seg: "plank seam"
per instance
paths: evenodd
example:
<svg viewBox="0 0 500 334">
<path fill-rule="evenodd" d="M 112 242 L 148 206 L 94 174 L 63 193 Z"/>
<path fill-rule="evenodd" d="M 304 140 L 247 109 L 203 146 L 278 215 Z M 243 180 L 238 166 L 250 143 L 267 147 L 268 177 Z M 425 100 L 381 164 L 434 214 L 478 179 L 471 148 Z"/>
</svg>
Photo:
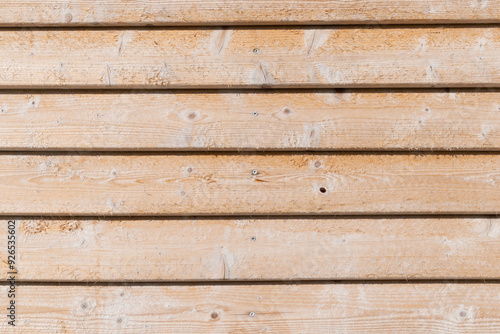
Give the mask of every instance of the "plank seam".
<svg viewBox="0 0 500 334">
<path fill-rule="evenodd" d="M 47 286 L 230 286 L 253 285 L 257 286 L 282 285 L 353 285 L 379 285 L 402 284 L 412 285 L 417 284 L 460 284 L 464 285 L 471 284 L 500 284 L 500 279 L 410 279 L 406 280 L 396 279 L 393 280 L 362 279 L 358 280 L 270 280 L 266 281 L 248 280 L 237 280 L 225 281 L 221 280 L 215 281 L 188 281 L 172 281 L 168 282 L 150 281 L 142 281 L 138 282 L 126 281 L 114 281 L 64 282 L 51 281 L 37 282 L 28 282 L 20 280 L 16 280 L 19 286 L 38 286 L 42 285 Z M 1 281 L 0 286 L 8 286 L 8 282 Z"/>
<path fill-rule="evenodd" d="M 210 25 L 201 25 L 155 26 L 114 25 L 106 26 L 85 25 L 79 26 L 5 26 L 0 24 L 0 32 L 5 31 L 25 31 L 29 30 L 38 31 L 81 31 L 85 30 L 94 31 L 123 30 L 139 30 L 143 31 L 152 30 L 205 30 L 220 29 L 249 30 L 276 30 L 299 29 L 305 30 L 310 29 L 342 29 L 346 30 L 351 29 L 415 29 L 438 28 L 454 29 L 463 28 L 479 29 L 486 28 L 496 28 L 500 27 L 500 19 L 493 22 L 483 23 L 427 23 L 403 24 L 399 23 L 393 24 L 384 23 L 378 24 L 377 23 L 369 24 L 322 24 L 283 24 L 255 25 L 247 24 L 237 25 L 221 23 Z"/>
</svg>

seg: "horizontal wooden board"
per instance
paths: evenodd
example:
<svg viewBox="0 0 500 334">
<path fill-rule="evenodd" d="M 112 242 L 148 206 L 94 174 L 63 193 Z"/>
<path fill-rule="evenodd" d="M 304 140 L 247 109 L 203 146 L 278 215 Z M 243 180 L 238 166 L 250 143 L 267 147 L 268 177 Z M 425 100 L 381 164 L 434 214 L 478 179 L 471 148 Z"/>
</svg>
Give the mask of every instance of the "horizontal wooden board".
<svg viewBox="0 0 500 334">
<path fill-rule="evenodd" d="M 451 0 L 401 0 L 397 1 L 381 0 L 284 0 L 258 1 L 232 0 L 145 0 L 70 1 L 53 0 L 49 2 L 41 0 L 20 1 L 16 0 L 3 0 L 0 6 L 0 26 L 89 26 L 131 25 L 135 26 L 154 25 L 196 25 L 249 24 L 253 25 L 268 24 L 344 24 L 431 23 L 500 23 L 500 7 L 496 2 L 471 0 L 467 1 Z"/>
<path fill-rule="evenodd" d="M 300 280 L 363 279 L 500 279 L 500 224 L 498 219 L 475 219 L 467 218 L 445 219 L 418 218 L 406 219 L 329 219 L 241 219 L 214 220 L 203 219 L 165 220 L 99 220 L 77 219 L 60 220 L 34 219 L 17 219 L 17 251 L 19 255 L 15 265 L 18 280 L 45 282 L 104 282 L 235 280 Z M 1 276 L 6 278 L 10 270 L 5 249 Z M 0 236 L 7 241 L 7 222 L 5 219 Z"/>
<path fill-rule="evenodd" d="M 307 87 L 312 88 L 347 87 L 500 87 L 500 27 L 423 27 L 414 29 L 406 28 L 377 28 L 257 29 L 253 28 L 217 29 L 62 30 L 0 30 L 0 88 L 263 88 Z"/>
<path fill-rule="evenodd" d="M 136 91 L 115 93 L 45 92 L 0 92 L 0 150 L 247 150 L 496 150 L 500 149 L 500 91 L 470 91 L 342 91 L 299 91 L 248 92 L 244 91 L 152 92 Z M 322 133 L 312 138 L 310 134 L 314 130 Z"/>
<path fill-rule="evenodd" d="M 305 285 L 153 286 L 29 286 L 21 285 L 16 287 L 16 327 L 9 326 L 5 318 L 0 324 L 0 329 L 12 333 L 35 334 L 48 332 L 55 333 L 181 333 L 256 333 L 260 332 L 281 333 L 393 333 L 494 333 L 500 326 L 500 284 L 317 284 Z M 7 292 L 8 286 L 2 285 L 0 289 L 0 303 L 8 306 Z"/>
<path fill-rule="evenodd" d="M 310 214 L 382 214 L 405 213 L 470 213 L 495 214 L 499 213 L 500 183 L 500 154 L 465 155 L 346 154 L 322 155 L 294 154 L 252 155 L 229 154 L 225 155 L 139 155 L 127 154 L 95 155 L 91 154 L 69 155 L 55 155 L 3 154 L 0 158 L 0 212 L 5 215 L 143 215 Z M 312 129 L 311 136 L 319 136 L 322 132 Z"/>
</svg>

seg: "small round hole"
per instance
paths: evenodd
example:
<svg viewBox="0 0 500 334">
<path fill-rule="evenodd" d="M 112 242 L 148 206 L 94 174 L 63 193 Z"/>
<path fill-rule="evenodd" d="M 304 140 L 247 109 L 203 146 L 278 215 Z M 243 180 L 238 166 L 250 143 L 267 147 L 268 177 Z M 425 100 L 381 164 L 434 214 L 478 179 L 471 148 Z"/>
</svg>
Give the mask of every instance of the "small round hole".
<svg viewBox="0 0 500 334">
<path fill-rule="evenodd" d="M 253 48 L 253 53 L 257 54 L 261 51 L 257 48 L 255 48 L 254 50 Z"/>
<path fill-rule="evenodd" d="M 326 193 L 326 191 L 327 191 L 325 187 L 320 187 L 319 190 L 321 193 Z"/>
<path fill-rule="evenodd" d="M 255 111 L 251 114 L 255 117 L 258 116 L 258 112 Z"/>
<path fill-rule="evenodd" d="M 258 171 L 256 170 L 252 170 L 252 175 L 257 175 L 258 173 Z"/>
</svg>

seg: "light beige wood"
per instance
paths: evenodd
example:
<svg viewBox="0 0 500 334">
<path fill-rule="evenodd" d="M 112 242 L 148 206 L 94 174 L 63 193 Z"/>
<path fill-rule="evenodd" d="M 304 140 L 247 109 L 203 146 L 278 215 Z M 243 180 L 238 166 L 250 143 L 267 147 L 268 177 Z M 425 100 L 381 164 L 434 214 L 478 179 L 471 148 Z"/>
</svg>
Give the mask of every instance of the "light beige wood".
<svg viewBox="0 0 500 334">
<path fill-rule="evenodd" d="M 500 154 L 464 155 L 348 154 L 326 155 L 283 154 L 267 155 L 242 155 L 236 154 L 218 155 L 121 155 L 117 154 L 107 155 L 11 155 L 3 154 L 0 160 L 0 193 L 4 194 L 0 206 L 2 215 L 143 215 L 314 214 L 470 213 L 493 214 L 499 213 L 500 183 Z M 321 136 L 321 130 L 311 129 L 311 136 Z"/>
<path fill-rule="evenodd" d="M 498 219 L 477 219 L 467 218 L 445 219 L 426 218 L 382 219 L 357 218 L 353 219 L 302 219 L 249 219 L 119 220 L 92 220 L 84 219 L 46 220 L 16 219 L 19 255 L 16 267 L 19 281 L 85 282 L 122 281 L 132 282 L 145 281 L 258 280 L 403 279 L 500 279 L 500 224 Z M 3 251 L 5 265 L 1 267 L 3 277 L 7 276 L 6 251 Z M 7 228 L 2 228 L 0 237 L 7 240 Z"/>
<path fill-rule="evenodd" d="M 217 29 L 63 30 L 0 30 L 0 88 L 251 88 L 308 87 L 313 88 L 348 87 L 499 87 L 500 80 L 500 27 L 471 27 L 448 27 L 395 28 L 377 28 L 257 29 L 253 28 Z"/>
<path fill-rule="evenodd" d="M 8 327 L 6 319 L 0 323 L 0 329 L 9 333 L 37 334 L 42 333 L 258 333 L 403 333 L 495 333 L 500 326 L 500 284 L 321 284 L 287 285 L 149 286 L 18 286 L 17 309 L 17 323 L 15 328 Z M 7 286 L 1 285 L 0 290 L 0 303 L 7 305 Z"/>
<path fill-rule="evenodd" d="M 333 91 L 225 92 L 145 92 L 141 91 L 113 93 L 47 92 L 0 92 L 0 149 L 5 150 L 263 150 L 476 150 L 500 150 L 500 93 L 496 91 L 437 91 L 353 91 L 337 92 Z M 321 135 L 310 138 L 312 129 L 321 130 Z"/>
<path fill-rule="evenodd" d="M 138 26 L 151 25 L 197 25 L 248 24 L 252 25 L 267 24 L 362 24 L 385 23 L 500 23 L 500 6 L 495 1 L 459 0 L 400 0 L 396 1 L 382 0 L 283 0 L 257 1 L 233 0 L 143 0 L 69 1 L 53 0 L 49 2 L 43 0 L 2 0 L 0 7 L 0 26 L 85 26 L 134 25 Z"/>
</svg>

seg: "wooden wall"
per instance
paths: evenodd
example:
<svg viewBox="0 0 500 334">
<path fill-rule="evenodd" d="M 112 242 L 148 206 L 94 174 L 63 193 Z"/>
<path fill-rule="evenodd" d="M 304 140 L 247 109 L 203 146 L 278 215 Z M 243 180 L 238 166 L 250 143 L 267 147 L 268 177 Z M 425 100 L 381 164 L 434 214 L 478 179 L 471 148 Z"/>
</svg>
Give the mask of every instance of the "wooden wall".
<svg viewBox="0 0 500 334">
<path fill-rule="evenodd" d="M 266 0 L 118 0 L 32 1 L 4 0 L 0 3 L 0 210 L 3 278 L 15 276 L 16 327 L 8 325 L 9 281 L 0 285 L 0 304 L 4 315 L 0 331 L 7 333 L 500 333 L 500 16 L 500 3 L 486 0 Z M 8 235 L 16 234 L 15 264 L 9 263 Z M 17 223 L 14 232 L 8 229 L 9 221 Z"/>
</svg>

